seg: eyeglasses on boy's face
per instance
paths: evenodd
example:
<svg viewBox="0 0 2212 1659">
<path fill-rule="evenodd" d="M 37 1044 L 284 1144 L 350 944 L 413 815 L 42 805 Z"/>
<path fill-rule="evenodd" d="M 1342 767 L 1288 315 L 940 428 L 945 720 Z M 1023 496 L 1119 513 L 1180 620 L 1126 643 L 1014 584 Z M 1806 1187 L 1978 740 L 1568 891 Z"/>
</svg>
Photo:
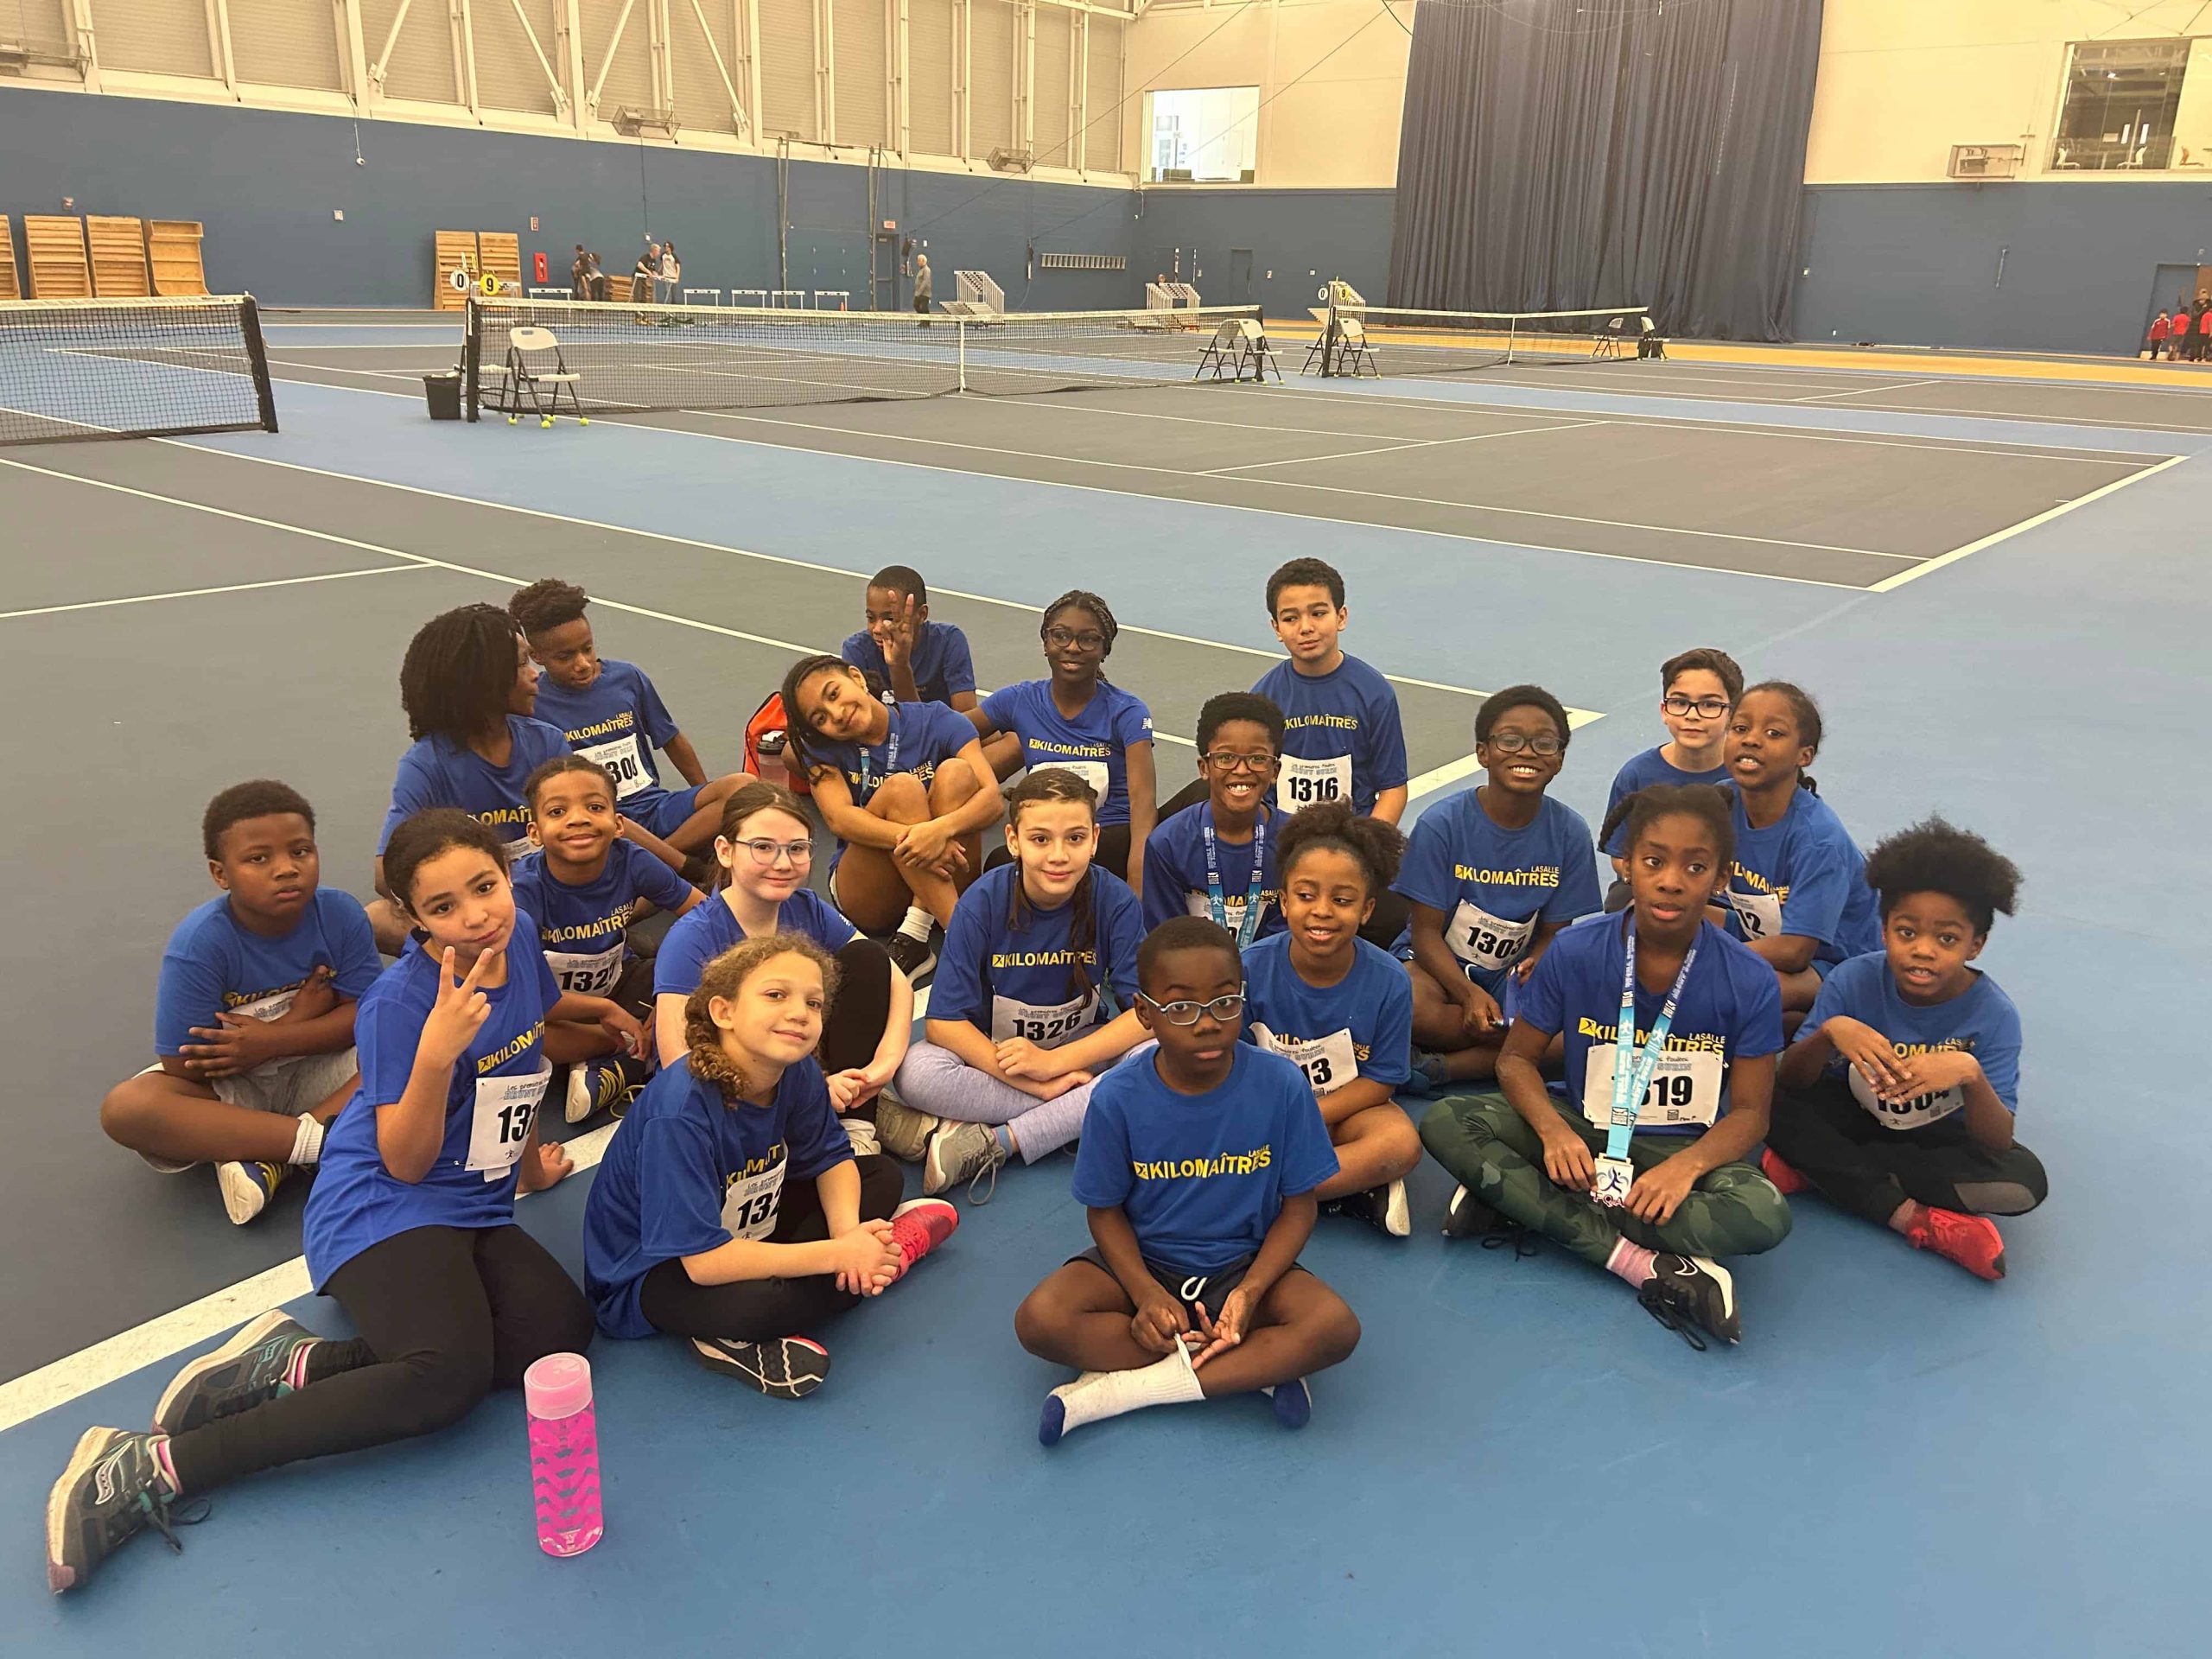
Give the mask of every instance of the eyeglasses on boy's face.
<svg viewBox="0 0 2212 1659">
<path fill-rule="evenodd" d="M 1663 696 L 1662 706 L 1664 712 L 1680 718 L 1694 715 L 1709 720 L 1722 718 L 1728 713 L 1731 706 L 1726 699 L 1717 696 L 1708 696 L 1694 699 L 1681 694 L 1670 694 Z"/>
<path fill-rule="evenodd" d="M 1525 749 L 1541 757 L 1555 756 L 1562 752 L 1565 745 L 1562 740 L 1548 731 L 1529 736 L 1513 731 L 1494 732 L 1483 741 L 1484 746 L 1503 754 L 1516 754 Z"/>
<path fill-rule="evenodd" d="M 785 842 L 766 838 L 756 838 L 739 842 L 734 844 L 749 853 L 753 864 L 761 867 L 772 867 L 782 858 L 787 858 L 793 865 L 810 862 L 814 843 L 806 837 Z"/>
<path fill-rule="evenodd" d="M 1276 764 L 1277 757 L 1272 753 L 1249 754 L 1211 750 L 1200 757 L 1214 771 L 1226 773 L 1241 770 L 1256 773 L 1267 771 Z"/>
<path fill-rule="evenodd" d="M 1242 990 L 1206 1001 L 1181 1001 L 1162 1003 L 1143 992 L 1137 993 L 1141 1000 L 1151 1005 L 1158 1014 L 1170 1025 L 1185 1027 L 1195 1026 L 1204 1017 L 1210 1015 L 1217 1021 L 1224 1023 L 1241 1015 L 1246 999 Z"/>
</svg>

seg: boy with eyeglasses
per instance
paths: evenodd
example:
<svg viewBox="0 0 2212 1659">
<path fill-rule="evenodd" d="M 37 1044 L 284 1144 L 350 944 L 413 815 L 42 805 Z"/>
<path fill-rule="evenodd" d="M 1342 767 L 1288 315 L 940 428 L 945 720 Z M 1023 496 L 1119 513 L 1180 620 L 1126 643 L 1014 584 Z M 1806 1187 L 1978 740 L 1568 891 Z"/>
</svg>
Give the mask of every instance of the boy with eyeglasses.
<svg viewBox="0 0 2212 1659">
<path fill-rule="evenodd" d="M 1617 773 L 1609 793 L 1605 817 L 1629 795 L 1653 785 L 1726 784 L 1728 778 L 1724 753 L 1729 717 L 1745 687 L 1742 671 L 1732 657 L 1717 648 L 1700 647 L 1687 651 L 1662 663 L 1661 715 L 1670 737 L 1667 742 L 1633 756 Z M 1605 849 L 1609 856 L 1621 856 L 1624 834 L 1618 830 Z"/>
<path fill-rule="evenodd" d="M 1510 1020 L 1515 992 L 1562 927 L 1601 908 L 1592 836 L 1586 820 L 1546 791 L 1562 767 L 1569 737 L 1568 718 L 1558 700 L 1541 687 L 1523 684 L 1495 693 L 1480 706 L 1475 721 L 1476 752 L 1487 779 L 1430 808 L 1416 822 L 1394 888 L 1411 904 L 1411 922 L 1397 949 L 1413 982 L 1414 1068 L 1434 1088 L 1452 1081 L 1491 1077 Z"/>
<path fill-rule="evenodd" d="M 1073 1178 L 1073 1195 L 1086 1206 L 1093 1245 L 1058 1268 L 1026 1299 L 1015 1316 L 1016 1336 L 1031 1353 L 1081 1374 L 1046 1396 L 1038 1436 L 1049 1447 L 1071 1429 L 1136 1409 L 1251 1391 L 1271 1395 L 1274 1417 L 1287 1429 L 1302 1427 L 1312 1413 L 1306 1377 L 1349 1357 L 1360 1336 L 1357 1319 L 1338 1295 L 1297 1262 L 1318 1212 L 1313 1192 L 1338 1166 L 1306 1075 L 1288 1058 L 1239 1041 L 1244 1007 L 1242 962 L 1230 931 L 1203 917 L 1176 917 L 1152 931 L 1139 951 L 1136 1014 L 1158 1046 L 1103 1076 L 1094 1088 Z"/>
<path fill-rule="evenodd" d="M 1197 730 L 1198 774 L 1208 788 L 1204 803 L 1166 818 L 1147 839 L 1143 854 L 1142 918 L 1148 930 L 1179 914 L 1205 917 L 1229 930 L 1241 949 L 1284 929 L 1279 873 L 1270 838 L 1281 818 L 1271 806 L 1284 729 L 1282 712 L 1270 700 L 1252 693 L 1221 693 L 1201 708 Z"/>
</svg>

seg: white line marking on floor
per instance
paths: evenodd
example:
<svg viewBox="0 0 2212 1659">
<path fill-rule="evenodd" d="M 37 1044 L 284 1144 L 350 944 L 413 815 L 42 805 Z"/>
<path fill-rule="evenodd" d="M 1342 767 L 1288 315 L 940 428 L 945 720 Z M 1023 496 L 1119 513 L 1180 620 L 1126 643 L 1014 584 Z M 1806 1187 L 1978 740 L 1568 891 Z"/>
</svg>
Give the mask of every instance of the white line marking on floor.
<svg viewBox="0 0 2212 1659">
<path fill-rule="evenodd" d="M 1440 446 L 1465 444 L 1510 436 L 1553 433 L 1609 424 L 1601 419 L 1503 429 L 1499 431 L 1441 438 L 1410 440 L 1368 449 L 1251 462 L 1202 470 L 1199 476 L 1223 477 L 1255 469 L 1312 464 Z"/>
<path fill-rule="evenodd" d="M 173 600 L 194 598 L 411 571 L 424 568 L 410 563 L 359 569 L 114 598 L 0 612 L 0 621 Z"/>
<path fill-rule="evenodd" d="M 1209 418 L 1146 410 L 1133 410 L 1079 401 L 1079 397 L 1031 398 L 997 396 L 984 401 L 993 404 L 1058 412 L 1225 428 L 1243 432 L 1268 432 L 1298 435 L 1385 441 L 1400 438 L 1420 442 L 1416 435 L 1344 430 L 1335 427 L 1281 426 L 1255 421 Z M 1515 410 L 1517 415 L 1567 422 L 1573 420 L 1570 415 L 1549 416 L 1540 410 Z M 1487 418 L 1482 411 L 1470 411 L 1472 418 Z"/>
<path fill-rule="evenodd" d="M 1790 403 L 1802 404 L 1811 404 L 1842 397 L 1854 397 L 1901 391 L 1925 385 L 1943 384 L 1939 377 L 1923 379 L 1869 386 L 1842 391 L 1830 391 L 1803 397 L 1787 399 Z"/>
<path fill-rule="evenodd" d="M 1891 591 L 2027 531 L 2033 529 L 2179 464 L 2190 457 L 2176 456 L 2122 479 L 2116 480 L 2083 495 L 2062 503 L 2008 527 L 1955 549 L 1875 584 L 1869 591 L 1879 594 Z"/>
</svg>

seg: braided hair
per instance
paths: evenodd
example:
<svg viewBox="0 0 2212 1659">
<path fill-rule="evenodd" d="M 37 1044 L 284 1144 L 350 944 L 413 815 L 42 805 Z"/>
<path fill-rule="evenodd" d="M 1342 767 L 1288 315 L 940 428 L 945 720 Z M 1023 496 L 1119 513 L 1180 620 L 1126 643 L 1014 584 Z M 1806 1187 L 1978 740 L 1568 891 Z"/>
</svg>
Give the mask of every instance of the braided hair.
<svg viewBox="0 0 2212 1659">
<path fill-rule="evenodd" d="M 1652 785 L 1625 796 L 1607 812 L 1596 842 L 1601 848 L 1611 845 L 1616 831 L 1626 827 L 1622 846 L 1630 854 L 1642 832 L 1662 817 L 1679 815 L 1699 818 L 1712 836 L 1717 867 L 1725 871 L 1732 868 L 1736 843 L 1732 790 L 1720 785 L 1699 784 L 1681 785 Z"/>
<path fill-rule="evenodd" d="M 1009 828 L 1018 835 L 1021 810 L 1027 805 L 1049 802 L 1083 805 L 1095 826 L 1098 793 L 1080 775 L 1064 767 L 1047 766 L 1033 770 L 1004 793 Z M 1070 899 L 1069 961 L 1065 998 L 1070 1001 L 1090 996 L 1094 984 L 1082 957 L 1096 950 L 1096 866 L 1087 868 Z M 1008 929 L 1026 929 L 1034 915 L 1020 872 L 1020 860 L 1016 854 L 1017 879 L 1013 882 L 1007 918 Z"/>
<path fill-rule="evenodd" d="M 505 722 L 519 668 L 518 630 L 514 619 L 499 607 L 480 603 L 446 611 L 423 626 L 410 642 L 400 671 L 400 693 L 411 740 L 442 735 L 459 745 Z"/>
<path fill-rule="evenodd" d="M 823 976 L 825 1022 L 838 988 L 839 969 L 835 958 L 811 938 L 794 932 L 779 931 L 747 939 L 707 963 L 699 984 L 689 995 L 684 1005 L 684 1039 L 692 1075 L 717 1087 L 728 1104 L 736 1102 L 747 1086 L 744 1074 L 724 1050 L 721 1031 L 711 1016 L 711 1002 L 716 999 L 733 1000 L 747 979 L 772 958 L 795 954 L 815 963 Z"/>
<path fill-rule="evenodd" d="M 1118 624 L 1108 605 L 1100 596 L 1087 590 L 1076 589 L 1066 592 L 1044 607 L 1039 626 L 1040 641 L 1053 625 L 1055 618 L 1063 611 L 1072 608 L 1086 611 L 1093 616 L 1103 638 L 1100 656 L 1102 663 L 1110 655 L 1118 633 Z M 1102 667 L 1099 678 L 1106 678 Z"/>
<path fill-rule="evenodd" d="M 1796 683 L 1780 680 L 1769 680 L 1745 688 L 1737 705 L 1756 693 L 1771 693 L 1789 704 L 1801 747 L 1813 750 L 1816 757 L 1824 735 L 1822 717 L 1819 707 L 1812 696 Z M 1817 795 L 1817 784 L 1809 772 L 1799 769 L 1798 787 Z"/>
</svg>

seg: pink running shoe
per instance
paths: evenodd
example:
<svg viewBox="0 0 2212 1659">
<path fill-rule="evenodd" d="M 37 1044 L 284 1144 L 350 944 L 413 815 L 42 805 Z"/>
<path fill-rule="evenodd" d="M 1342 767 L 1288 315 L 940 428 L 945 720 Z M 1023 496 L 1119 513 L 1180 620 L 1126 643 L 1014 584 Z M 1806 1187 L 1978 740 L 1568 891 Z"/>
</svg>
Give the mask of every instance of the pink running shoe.
<svg viewBox="0 0 2212 1659">
<path fill-rule="evenodd" d="M 1905 1236 L 1915 1249 L 1935 1251 L 1985 1281 L 2002 1280 L 2006 1273 L 2004 1241 L 1996 1225 L 1986 1217 L 1925 1205 Z"/>
<path fill-rule="evenodd" d="M 1763 1152 L 1760 1165 L 1761 1173 L 1784 1195 L 1791 1195 L 1808 1189 L 1810 1184 L 1808 1179 L 1776 1154 L 1770 1147 Z"/>
<path fill-rule="evenodd" d="M 952 1235 L 958 1226 L 958 1212 L 954 1204 L 942 1198 L 925 1198 L 901 1204 L 890 1217 L 893 1238 L 899 1247 L 904 1258 L 899 1277 Z"/>
</svg>

